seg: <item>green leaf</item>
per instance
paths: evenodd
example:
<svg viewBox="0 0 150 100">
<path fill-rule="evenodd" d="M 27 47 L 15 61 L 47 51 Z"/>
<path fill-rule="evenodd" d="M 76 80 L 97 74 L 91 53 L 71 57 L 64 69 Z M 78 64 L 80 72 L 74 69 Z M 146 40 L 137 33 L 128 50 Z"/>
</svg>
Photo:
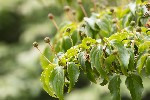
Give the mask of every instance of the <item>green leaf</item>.
<svg viewBox="0 0 150 100">
<path fill-rule="evenodd" d="M 146 66 L 146 73 L 149 77 L 150 73 L 150 56 L 147 57 Z"/>
<path fill-rule="evenodd" d="M 90 54 L 90 59 L 92 70 L 95 66 L 95 57 L 97 53 L 98 49 L 97 50 L 97 46 L 95 46 L 91 49 Z"/>
<path fill-rule="evenodd" d="M 50 82 L 49 77 L 50 77 L 53 70 L 55 66 L 50 64 L 44 69 L 44 70 L 41 75 L 41 78 L 40 79 L 42 83 L 43 88 L 50 96 L 55 97 L 56 97 L 54 94 L 54 92 L 52 88 L 49 84 L 49 80 Z"/>
<path fill-rule="evenodd" d="M 115 55 L 113 54 L 112 54 L 104 60 L 106 61 L 104 62 L 107 70 L 109 72 L 112 65 L 112 61 L 113 63 L 116 59 Z"/>
<path fill-rule="evenodd" d="M 106 85 L 108 82 L 108 80 L 104 79 L 103 78 L 103 82 L 99 84 L 102 86 Z"/>
<path fill-rule="evenodd" d="M 111 24 L 110 23 L 112 22 L 109 20 L 105 18 L 102 19 L 99 19 L 99 20 L 98 19 L 96 23 L 99 26 L 102 35 L 104 35 L 106 37 L 110 36 L 110 33 L 111 33 Z M 103 33 L 103 34 L 102 34 Z M 104 35 L 105 34 L 105 35 Z"/>
<path fill-rule="evenodd" d="M 80 52 L 78 55 L 78 59 L 80 66 L 81 64 L 81 70 L 82 68 L 85 72 L 86 71 L 86 67 L 85 62 L 86 61 L 85 57 L 85 53 L 84 52 Z"/>
<path fill-rule="evenodd" d="M 109 41 L 114 40 L 120 41 L 120 42 L 125 39 L 129 37 L 127 36 L 131 36 L 131 34 L 127 32 L 123 32 L 119 33 L 116 33 L 112 35 L 108 38 Z"/>
<path fill-rule="evenodd" d="M 73 62 L 68 62 L 67 70 L 68 74 L 69 82 L 70 80 L 68 92 L 70 92 L 73 87 L 74 87 L 75 83 L 78 79 L 80 72 L 78 66 Z"/>
<path fill-rule="evenodd" d="M 96 20 L 98 19 L 94 18 L 87 18 L 85 17 L 84 19 L 92 29 L 96 31 L 100 29 L 97 27 Z"/>
<path fill-rule="evenodd" d="M 108 88 L 109 89 L 111 94 L 112 94 L 113 98 L 113 100 L 121 100 L 120 92 L 120 88 L 121 80 L 119 75 L 117 75 L 115 76 L 111 79 L 109 83 Z"/>
<path fill-rule="evenodd" d="M 130 3 L 129 5 L 130 11 L 131 11 L 134 16 L 136 12 L 136 3 Z"/>
<path fill-rule="evenodd" d="M 124 74 L 127 75 L 126 69 L 127 71 L 128 67 L 128 66 L 130 58 L 130 53 L 128 51 L 121 42 L 115 40 L 110 42 L 118 51 L 118 59 L 121 66 L 121 69 Z"/>
<path fill-rule="evenodd" d="M 98 72 L 99 72 L 101 76 L 107 80 L 108 80 L 107 74 L 103 68 L 102 69 L 103 65 L 102 67 L 102 60 L 101 62 L 102 58 L 102 46 L 97 46 L 97 52 L 94 52 L 97 54 L 93 54 L 96 56 L 94 56 L 90 59 L 94 59 L 94 66 Z"/>
<path fill-rule="evenodd" d="M 134 60 L 134 54 L 133 50 L 129 49 L 128 50 L 130 54 L 130 58 L 128 68 L 131 72 L 132 71 L 135 69 Z"/>
<path fill-rule="evenodd" d="M 141 100 L 141 96 L 143 91 L 143 87 L 142 80 L 140 76 L 135 74 L 131 74 L 131 75 L 127 77 L 125 83 L 128 89 L 129 90 L 132 97 L 132 100 Z"/>
<path fill-rule="evenodd" d="M 141 53 L 148 49 L 149 47 L 150 49 L 150 41 L 145 41 L 145 42 L 139 45 L 139 47 L 138 51 Z"/>
<path fill-rule="evenodd" d="M 95 83 L 96 83 L 96 82 L 93 71 L 92 72 L 91 63 L 88 61 L 85 62 L 86 68 L 86 74 L 89 80 Z"/>
<path fill-rule="evenodd" d="M 40 56 L 40 63 L 43 69 L 46 68 L 49 65 L 49 62 L 46 60 L 44 56 L 46 56 L 50 61 L 53 61 L 54 55 L 52 52 L 49 47 L 47 47 L 44 49 L 43 55 Z M 45 55 L 43 56 L 43 55 Z"/>
<path fill-rule="evenodd" d="M 50 78 L 50 85 L 58 98 L 61 100 L 64 100 L 64 95 L 63 97 L 64 89 L 64 71 L 62 66 L 56 66 L 52 72 Z"/>
<path fill-rule="evenodd" d="M 143 68 L 146 61 L 147 55 L 148 54 L 145 54 L 141 56 L 137 63 L 137 68 L 139 75 L 141 72 L 142 68 Z"/>
<path fill-rule="evenodd" d="M 64 36 L 62 42 L 62 48 L 64 51 L 65 52 L 72 47 L 72 41 L 69 36 Z"/>
<path fill-rule="evenodd" d="M 142 2 L 142 0 L 136 0 L 136 4 L 141 4 Z"/>
<path fill-rule="evenodd" d="M 78 35 L 77 31 L 75 31 L 71 34 L 72 42 L 73 40 L 73 45 L 77 44 L 79 36 Z"/>
<path fill-rule="evenodd" d="M 76 23 L 68 23 L 63 27 L 61 28 L 60 33 L 63 33 L 63 36 L 71 36 L 72 34 L 75 30 L 77 28 Z M 69 28 L 70 30 L 70 32 L 65 31 Z"/>
<path fill-rule="evenodd" d="M 92 45 L 96 43 L 96 40 L 91 38 L 92 37 L 88 37 L 83 39 L 81 44 L 78 46 L 84 48 L 85 49 L 89 49 L 91 45 Z"/>
<path fill-rule="evenodd" d="M 123 17 L 122 24 L 124 28 L 129 26 L 131 21 L 132 21 L 133 15 L 131 12 L 130 13 Z"/>
</svg>

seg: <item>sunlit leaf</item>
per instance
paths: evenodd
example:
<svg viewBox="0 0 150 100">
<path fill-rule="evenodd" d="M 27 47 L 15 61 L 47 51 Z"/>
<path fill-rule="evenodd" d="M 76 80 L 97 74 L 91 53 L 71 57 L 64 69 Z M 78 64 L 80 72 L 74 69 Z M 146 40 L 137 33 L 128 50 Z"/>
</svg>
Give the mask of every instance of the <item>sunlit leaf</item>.
<svg viewBox="0 0 150 100">
<path fill-rule="evenodd" d="M 121 80 L 119 75 L 117 75 L 115 76 L 111 79 L 109 83 L 108 88 L 109 89 L 111 94 L 112 94 L 113 98 L 113 100 L 121 100 L 120 92 L 120 88 Z"/>
<path fill-rule="evenodd" d="M 111 41 L 110 43 L 117 49 L 118 53 L 118 59 L 120 63 L 122 72 L 126 75 L 127 74 L 126 71 L 128 68 L 128 66 L 130 58 L 130 54 L 127 49 L 126 49 L 122 43 L 115 40 L 116 41 Z"/>
<path fill-rule="evenodd" d="M 141 71 L 145 64 L 147 56 L 147 54 L 145 54 L 141 56 L 137 63 L 137 67 L 138 73 L 141 73 Z"/>
<path fill-rule="evenodd" d="M 63 66 L 56 66 L 52 72 L 50 78 L 49 77 L 50 83 L 50 85 L 55 93 L 57 97 L 59 97 L 60 100 L 64 100 L 64 95 L 63 97 L 64 91 L 64 71 L 62 67 Z"/>
<path fill-rule="evenodd" d="M 150 56 L 148 56 L 146 62 L 146 74 L 149 75 L 150 75 Z"/>
<path fill-rule="evenodd" d="M 78 55 L 78 59 L 79 63 L 80 64 L 82 69 L 85 71 L 86 71 L 86 67 L 85 62 L 86 61 L 85 54 L 84 52 L 80 52 Z"/>
<path fill-rule="evenodd" d="M 67 70 L 68 74 L 69 82 L 70 80 L 68 92 L 70 92 L 73 87 L 74 87 L 75 83 L 76 82 L 77 82 L 80 72 L 78 66 L 73 62 L 68 62 Z"/>
<path fill-rule="evenodd" d="M 50 47 L 47 47 L 44 49 L 43 55 L 40 56 L 40 63 L 43 69 L 49 65 L 49 63 L 46 58 L 46 60 L 44 56 L 46 56 L 49 60 L 52 61 L 54 57 L 54 53 L 50 50 Z M 45 55 L 43 56 L 43 55 Z"/>
<path fill-rule="evenodd" d="M 55 66 L 50 64 L 44 69 L 44 70 L 41 75 L 41 78 L 40 79 L 42 83 L 43 87 L 43 88 L 50 96 L 55 97 L 57 97 L 53 94 L 55 94 L 52 87 L 50 86 L 49 81 L 50 83 L 49 77 L 50 77 L 53 70 Z"/>
<path fill-rule="evenodd" d="M 63 36 L 62 44 L 62 48 L 65 52 L 73 46 L 72 43 L 72 41 L 70 37 L 69 36 L 65 36 L 64 38 Z"/>
<path fill-rule="evenodd" d="M 128 89 L 129 90 L 132 97 L 132 100 L 141 100 L 142 93 L 143 91 L 143 87 L 142 80 L 140 76 L 135 74 L 131 74 L 131 75 L 127 77 L 125 83 Z"/>
<path fill-rule="evenodd" d="M 142 52 L 148 49 L 149 47 L 150 49 L 150 41 L 145 41 L 145 42 L 139 45 L 139 47 L 138 51 L 141 52 Z"/>
<path fill-rule="evenodd" d="M 96 83 L 96 82 L 93 71 L 92 72 L 91 63 L 88 61 L 85 62 L 86 68 L 86 74 L 89 80 L 92 82 Z"/>
</svg>

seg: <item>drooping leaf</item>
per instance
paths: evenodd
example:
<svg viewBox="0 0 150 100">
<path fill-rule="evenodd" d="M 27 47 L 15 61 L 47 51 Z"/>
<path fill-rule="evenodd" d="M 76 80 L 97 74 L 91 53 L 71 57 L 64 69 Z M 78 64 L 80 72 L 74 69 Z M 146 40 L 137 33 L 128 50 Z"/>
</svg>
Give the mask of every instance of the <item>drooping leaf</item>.
<svg viewBox="0 0 150 100">
<path fill-rule="evenodd" d="M 130 58 L 128 68 L 131 72 L 132 71 L 135 69 L 134 60 L 134 52 L 130 49 L 128 49 L 128 50 L 130 54 Z"/>
<path fill-rule="evenodd" d="M 117 75 L 115 76 L 111 79 L 109 83 L 108 88 L 109 89 L 111 94 L 112 94 L 113 98 L 113 100 L 121 100 L 120 92 L 120 88 L 121 80 L 119 75 Z"/>
<path fill-rule="evenodd" d="M 52 88 L 49 84 L 50 81 L 49 78 L 50 77 L 53 70 L 55 66 L 50 64 L 44 69 L 44 70 L 41 75 L 41 78 L 40 79 L 42 83 L 43 87 L 43 88 L 50 96 L 55 97 L 57 97 L 53 94 L 55 94 Z"/>
<path fill-rule="evenodd" d="M 63 66 L 56 66 L 52 72 L 49 81 L 50 79 L 50 85 L 58 98 L 61 100 L 64 100 L 64 95 L 63 97 L 64 89 L 64 71 L 62 67 Z"/>
<path fill-rule="evenodd" d="M 128 66 L 130 58 L 130 53 L 128 51 L 121 42 L 115 40 L 110 42 L 118 51 L 118 59 L 120 63 L 122 72 L 126 75 L 127 74 L 126 70 L 128 69 Z"/>
<path fill-rule="evenodd" d="M 127 87 L 130 92 L 132 99 L 133 100 L 141 100 L 141 96 L 143 91 L 143 87 L 142 80 L 140 76 L 135 74 L 131 74 L 131 75 L 127 77 L 125 83 Z"/>
<path fill-rule="evenodd" d="M 105 71 L 102 67 L 103 67 L 102 64 L 102 60 L 101 62 L 102 56 L 102 46 L 98 46 L 97 48 L 97 52 L 94 53 L 96 53 L 94 58 L 94 56 L 90 59 L 94 59 L 94 66 L 98 72 L 99 72 L 101 76 L 107 80 L 108 80 L 108 79 L 107 75 Z"/>
<path fill-rule="evenodd" d="M 80 72 L 78 66 L 73 62 L 68 62 L 67 70 L 68 74 L 69 82 L 70 80 L 68 92 L 70 92 L 73 87 L 74 87 L 75 83 L 77 80 L 79 76 Z"/>
<path fill-rule="evenodd" d="M 108 82 L 108 80 L 104 79 L 103 78 L 103 82 L 99 84 L 102 86 L 106 85 Z"/>
<path fill-rule="evenodd" d="M 85 62 L 86 61 L 85 57 L 85 53 L 84 52 L 80 52 L 78 55 L 78 59 L 80 66 L 81 64 L 81 70 L 82 68 L 85 72 L 86 71 L 86 67 Z"/>
<path fill-rule="evenodd" d="M 150 73 L 150 56 L 148 56 L 146 62 L 146 73 L 149 77 Z"/>
<path fill-rule="evenodd" d="M 78 37 L 77 31 L 75 31 L 71 34 L 72 42 L 73 40 L 73 45 L 77 44 L 79 36 Z"/>
<path fill-rule="evenodd" d="M 145 64 L 147 56 L 147 54 L 145 54 L 141 56 L 137 63 L 137 68 L 139 75 L 141 72 L 141 71 Z"/>
<path fill-rule="evenodd" d="M 96 83 L 96 82 L 93 71 L 92 72 L 91 63 L 88 61 L 85 62 L 86 68 L 86 74 L 89 80 L 95 83 Z"/>
<path fill-rule="evenodd" d="M 91 68 L 93 69 L 95 66 L 95 58 L 97 51 L 98 51 L 97 46 L 94 46 L 90 52 L 90 56 Z"/>
</svg>

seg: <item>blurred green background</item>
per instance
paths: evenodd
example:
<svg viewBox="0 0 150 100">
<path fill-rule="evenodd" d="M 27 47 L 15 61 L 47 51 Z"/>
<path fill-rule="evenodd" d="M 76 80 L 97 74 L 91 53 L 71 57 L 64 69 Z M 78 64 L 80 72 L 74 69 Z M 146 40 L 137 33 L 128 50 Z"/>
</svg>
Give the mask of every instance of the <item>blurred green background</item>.
<svg viewBox="0 0 150 100">
<path fill-rule="evenodd" d="M 41 51 L 47 46 L 43 43 L 43 39 L 46 35 L 52 38 L 55 36 L 56 30 L 52 23 L 51 23 L 47 17 L 48 13 L 50 12 L 54 14 L 57 23 L 60 24 L 66 20 L 68 20 L 64 14 L 63 7 L 66 5 L 70 5 L 72 8 L 77 9 L 77 16 L 78 20 L 82 20 L 83 14 L 77 4 L 75 0 L 0 0 L 0 100 L 56 100 L 58 99 L 51 98 L 42 88 L 40 81 L 40 75 L 42 71 L 39 61 L 39 53 L 36 49 L 32 47 L 32 44 L 35 40 L 39 42 Z M 70 94 L 66 94 L 65 100 L 110 100 L 111 96 L 106 86 L 102 87 L 99 85 L 91 84 L 86 78 L 84 74 L 81 74 L 79 80 L 76 85 L 76 87 Z M 108 7 L 127 4 L 126 3 L 131 0 L 97 0 L 101 6 L 108 6 Z M 143 96 L 143 100 L 148 100 L 149 96 L 150 88 L 150 84 L 149 86 L 150 80 L 148 79 L 144 79 L 144 86 L 145 88 Z M 124 84 L 122 84 L 121 89 L 122 96 L 122 100 L 132 100 L 128 97 L 130 97 L 129 92 L 126 88 Z M 89 15 L 90 9 L 93 5 L 91 5 L 91 0 L 83 0 L 84 4 Z"/>
</svg>

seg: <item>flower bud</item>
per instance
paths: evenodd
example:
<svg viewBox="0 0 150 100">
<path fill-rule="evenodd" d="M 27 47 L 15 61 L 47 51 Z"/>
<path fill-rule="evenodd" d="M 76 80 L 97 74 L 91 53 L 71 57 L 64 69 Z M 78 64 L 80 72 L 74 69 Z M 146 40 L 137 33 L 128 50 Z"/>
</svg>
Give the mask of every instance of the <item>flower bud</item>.
<svg viewBox="0 0 150 100">
<path fill-rule="evenodd" d="M 49 37 L 45 37 L 44 40 L 45 43 L 50 43 L 50 38 Z"/>
<path fill-rule="evenodd" d="M 66 12 L 70 11 L 70 7 L 69 6 L 65 6 L 64 9 Z"/>
<path fill-rule="evenodd" d="M 34 42 L 33 45 L 33 47 L 38 47 L 38 43 L 36 42 Z"/>
<path fill-rule="evenodd" d="M 77 0 L 78 4 L 82 4 L 82 1 L 81 0 Z"/>
<path fill-rule="evenodd" d="M 66 31 L 67 32 L 69 33 L 71 30 L 70 28 L 67 28 Z"/>
<path fill-rule="evenodd" d="M 54 17 L 53 14 L 49 13 L 48 16 L 48 17 L 51 21 Z"/>
<path fill-rule="evenodd" d="M 117 23 L 117 21 L 118 20 L 114 19 L 113 18 L 112 23 L 116 24 L 114 23 Z"/>
<path fill-rule="evenodd" d="M 114 9 L 112 7 L 110 10 L 111 13 L 114 13 Z"/>
<path fill-rule="evenodd" d="M 74 9 L 72 12 L 73 15 L 76 15 L 76 11 Z"/>
<path fill-rule="evenodd" d="M 137 27 L 136 30 L 136 32 L 141 32 L 141 30 L 142 32 L 141 27 Z"/>
<path fill-rule="evenodd" d="M 131 21 L 130 25 L 133 26 L 135 26 L 136 22 L 135 24 L 135 21 Z"/>
</svg>

